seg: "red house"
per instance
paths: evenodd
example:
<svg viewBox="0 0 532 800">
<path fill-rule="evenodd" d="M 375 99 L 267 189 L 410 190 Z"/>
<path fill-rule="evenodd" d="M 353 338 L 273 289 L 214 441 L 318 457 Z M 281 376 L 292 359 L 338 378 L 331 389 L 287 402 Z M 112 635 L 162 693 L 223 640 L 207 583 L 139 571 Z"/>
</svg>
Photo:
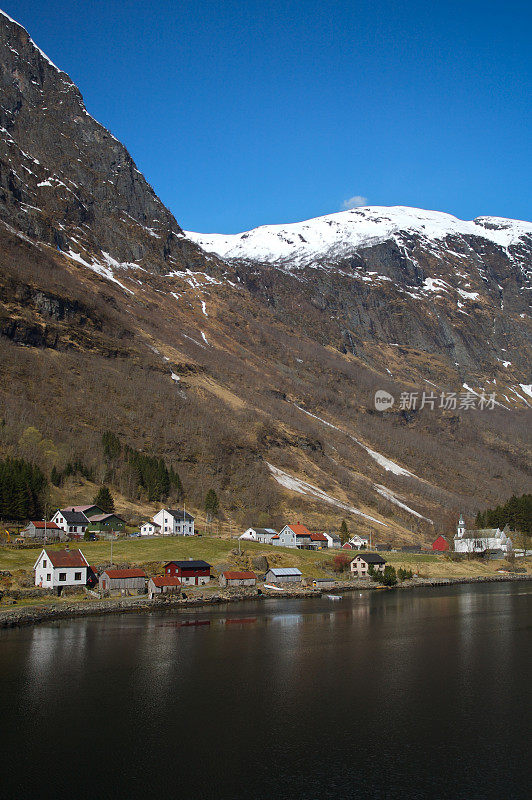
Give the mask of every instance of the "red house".
<svg viewBox="0 0 532 800">
<path fill-rule="evenodd" d="M 183 585 L 204 585 L 209 583 L 211 577 L 210 572 L 211 566 L 206 561 L 189 559 L 189 560 L 167 562 L 164 566 L 165 576 L 178 577 Z"/>
<path fill-rule="evenodd" d="M 432 544 L 433 551 L 440 552 L 444 552 L 449 550 L 449 544 L 445 538 L 440 534 Z"/>
</svg>

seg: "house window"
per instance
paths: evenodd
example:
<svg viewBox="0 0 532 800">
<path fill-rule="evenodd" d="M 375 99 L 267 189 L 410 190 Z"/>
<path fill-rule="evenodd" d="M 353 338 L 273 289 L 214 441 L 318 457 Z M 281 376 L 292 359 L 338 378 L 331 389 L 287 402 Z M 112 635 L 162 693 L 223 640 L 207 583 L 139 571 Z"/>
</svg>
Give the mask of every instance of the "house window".
<svg viewBox="0 0 532 800">
<path fill-rule="evenodd" d="M 43 560 L 42 566 L 44 567 L 42 568 L 46 568 L 47 566 L 47 560 Z"/>
<path fill-rule="evenodd" d="M 50 581 L 51 579 L 51 574 L 49 573 L 47 573 L 46 578 L 47 581 Z"/>
<path fill-rule="evenodd" d="M 75 572 L 74 579 L 74 580 L 79 581 L 81 580 L 81 572 Z"/>
<path fill-rule="evenodd" d="M 65 582 L 66 580 L 66 573 L 64 572 L 60 573 L 59 572 L 58 580 L 61 582 Z"/>
</svg>

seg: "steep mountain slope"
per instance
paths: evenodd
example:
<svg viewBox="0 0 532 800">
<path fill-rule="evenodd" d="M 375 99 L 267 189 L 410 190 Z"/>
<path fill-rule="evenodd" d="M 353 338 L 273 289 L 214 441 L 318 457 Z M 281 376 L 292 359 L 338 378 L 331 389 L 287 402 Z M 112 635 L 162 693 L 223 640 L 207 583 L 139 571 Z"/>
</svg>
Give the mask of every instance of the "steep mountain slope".
<svg viewBox="0 0 532 800">
<path fill-rule="evenodd" d="M 109 469 L 102 455 L 101 432 L 111 427 L 126 443 L 175 465 L 185 486 L 188 506 L 198 508 L 211 485 L 219 492 L 225 517 L 234 525 L 280 523 L 287 517 L 304 517 L 311 527 L 337 527 L 345 515 L 351 526 L 400 543 L 448 529 L 459 509 L 469 514 L 529 488 L 529 325 L 525 270 L 530 267 L 530 225 L 491 219 L 464 224 L 445 215 L 404 209 L 364 209 L 273 231 L 268 227 L 232 238 L 185 234 L 148 185 L 121 144 L 86 112 L 80 93 L 66 74 L 52 64 L 18 24 L 0 13 L 0 359 L 1 451 L 35 459 L 47 469 L 78 458 L 93 466 L 99 481 Z M 493 410 L 399 408 L 400 392 L 464 392 L 464 385 L 497 393 Z M 373 397 L 378 388 L 393 393 L 397 402 L 386 412 L 376 411 Z M 127 495 L 137 491 L 125 475 L 118 486 Z M 33 426 L 42 433 L 42 441 L 25 433 Z"/>
<path fill-rule="evenodd" d="M 0 45 L 2 53 L 0 68 L 0 127 L 2 135 L 0 142 L 0 218 L 26 235 L 78 256 L 90 252 L 94 263 L 101 264 L 104 271 L 114 261 L 131 262 L 154 271 L 166 271 L 179 266 L 191 266 L 198 257 L 197 248 L 187 241 L 172 215 L 164 206 L 138 170 L 126 149 L 86 111 L 80 92 L 67 75 L 55 66 L 32 41 L 25 30 L 2 12 L 0 16 Z"/>
</svg>

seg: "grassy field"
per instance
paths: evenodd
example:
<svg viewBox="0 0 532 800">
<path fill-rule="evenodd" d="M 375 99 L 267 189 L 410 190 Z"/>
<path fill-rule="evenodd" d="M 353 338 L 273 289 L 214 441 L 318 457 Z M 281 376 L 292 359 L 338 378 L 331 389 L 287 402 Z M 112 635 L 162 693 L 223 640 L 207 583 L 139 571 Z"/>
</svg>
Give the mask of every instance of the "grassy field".
<svg viewBox="0 0 532 800">
<path fill-rule="evenodd" d="M 306 575 L 320 574 L 323 562 L 331 559 L 331 551 L 312 552 L 267 546 L 251 542 L 242 545 L 242 558 L 232 555 L 231 551 L 238 550 L 238 542 L 234 540 L 203 536 L 194 537 L 126 538 L 112 542 L 113 564 L 153 565 L 155 571 L 161 571 L 156 567 L 169 560 L 192 558 L 205 560 L 215 567 L 220 565 L 239 564 L 261 555 L 265 555 L 270 565 L 287 566 L 297 566 Z M 0 569 L 13 572 L 18 569 L 31 570 L 42 548 L 17 550 L 13 548 L 0 547 Z M 109 564 L 111 557 L 111 543 L 107 541 L 71 543 L 70 547 L 79 547 L 91 565 Z M 58 545 L 54 545 L 49 549 L 63 549 Z"/>
<path fill-rule="evenodd" d="M 413 554 L 397 552 L 383 554 L 387 561 L 397 569 L 401 567 L 410 570 L 422 578 L 433 579 L 448 578 L 487 577 L 494 574 L 500 569 L 508 566 L 507 562 L 499 561 L 484 561 L 478 560 L 453 562 L 439 554 Z M 524 562 L 521 558 L 515 566 L 525 566 L 531 572 L 531 558 Z"/>
<path fill-rule="evenodd" d="M 270 566 L 296 566 L 308 577 L 327 577 L 331 575 L 330 561 L 338 551 L 309 551 L 269 546 L 251 542 L 242 543 L 242 556 L 234 555 L 239 546 L 236 540 L 204 536 L 190 537 L 131 538 L 113 541 L 113 564 L 148 565 L 148 572 L 152 574 L 160 572 L 163 563 L 168 560 L 192 558 L 205 560 L 214 566 L 231 565 L 243 567 L 251 566 L 251 559 L 265 555 Z M 421 577 L 430 578 L 488 576 L 495 573 L 506 562 L 494 561 L 469 561 L 453 562 L 438 554 L 413 554 L 397 552 L 383 554 L 387 561 L 397 568 L 410 569 Z M 0 569 L 12 572 L 19 570 L 31 571 L 41 548 L 19 550 L 0 546 Z M 97 566 L 111 563 L 111 542 L 94 542 L 82 542 L 78 545 L 91 565 Z M 525 566 L 532 572 L 531 558 L 517 562 L 519 566 Z M 55 544 L 51 549 L 62 549 Z M 348 578 L 348 573 L 344 573 L 343 577 Z"/>
</svg>

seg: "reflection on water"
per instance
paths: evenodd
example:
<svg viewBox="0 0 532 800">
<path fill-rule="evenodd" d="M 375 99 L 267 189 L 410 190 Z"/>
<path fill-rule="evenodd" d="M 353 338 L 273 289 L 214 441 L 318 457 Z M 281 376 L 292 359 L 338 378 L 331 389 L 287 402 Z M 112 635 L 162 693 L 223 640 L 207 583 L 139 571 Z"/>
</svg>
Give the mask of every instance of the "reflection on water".
<svg viewBox="0 0 532 800">
<path fill-rule="evenodd" d="M 531 591 L 521 583 L 413 591 L 368 592 L 333 603 L 327 600 L 266 600 L 224 607 L 67 621 L 0 633 L 0 694 L 3 728 L 16 738 L 17 747 L 9 747 L 9 768 L 2 777 L 1 799 L 47 795 L 43 781 L 53 754 L 55 798 L 140 797 L 155 793 L 235 800 L 242 798 L 319 798 L 335 794 L 339 798 L 523 798 L 528 795 L 525 776 L 528 724 Z"/>
</svg>

